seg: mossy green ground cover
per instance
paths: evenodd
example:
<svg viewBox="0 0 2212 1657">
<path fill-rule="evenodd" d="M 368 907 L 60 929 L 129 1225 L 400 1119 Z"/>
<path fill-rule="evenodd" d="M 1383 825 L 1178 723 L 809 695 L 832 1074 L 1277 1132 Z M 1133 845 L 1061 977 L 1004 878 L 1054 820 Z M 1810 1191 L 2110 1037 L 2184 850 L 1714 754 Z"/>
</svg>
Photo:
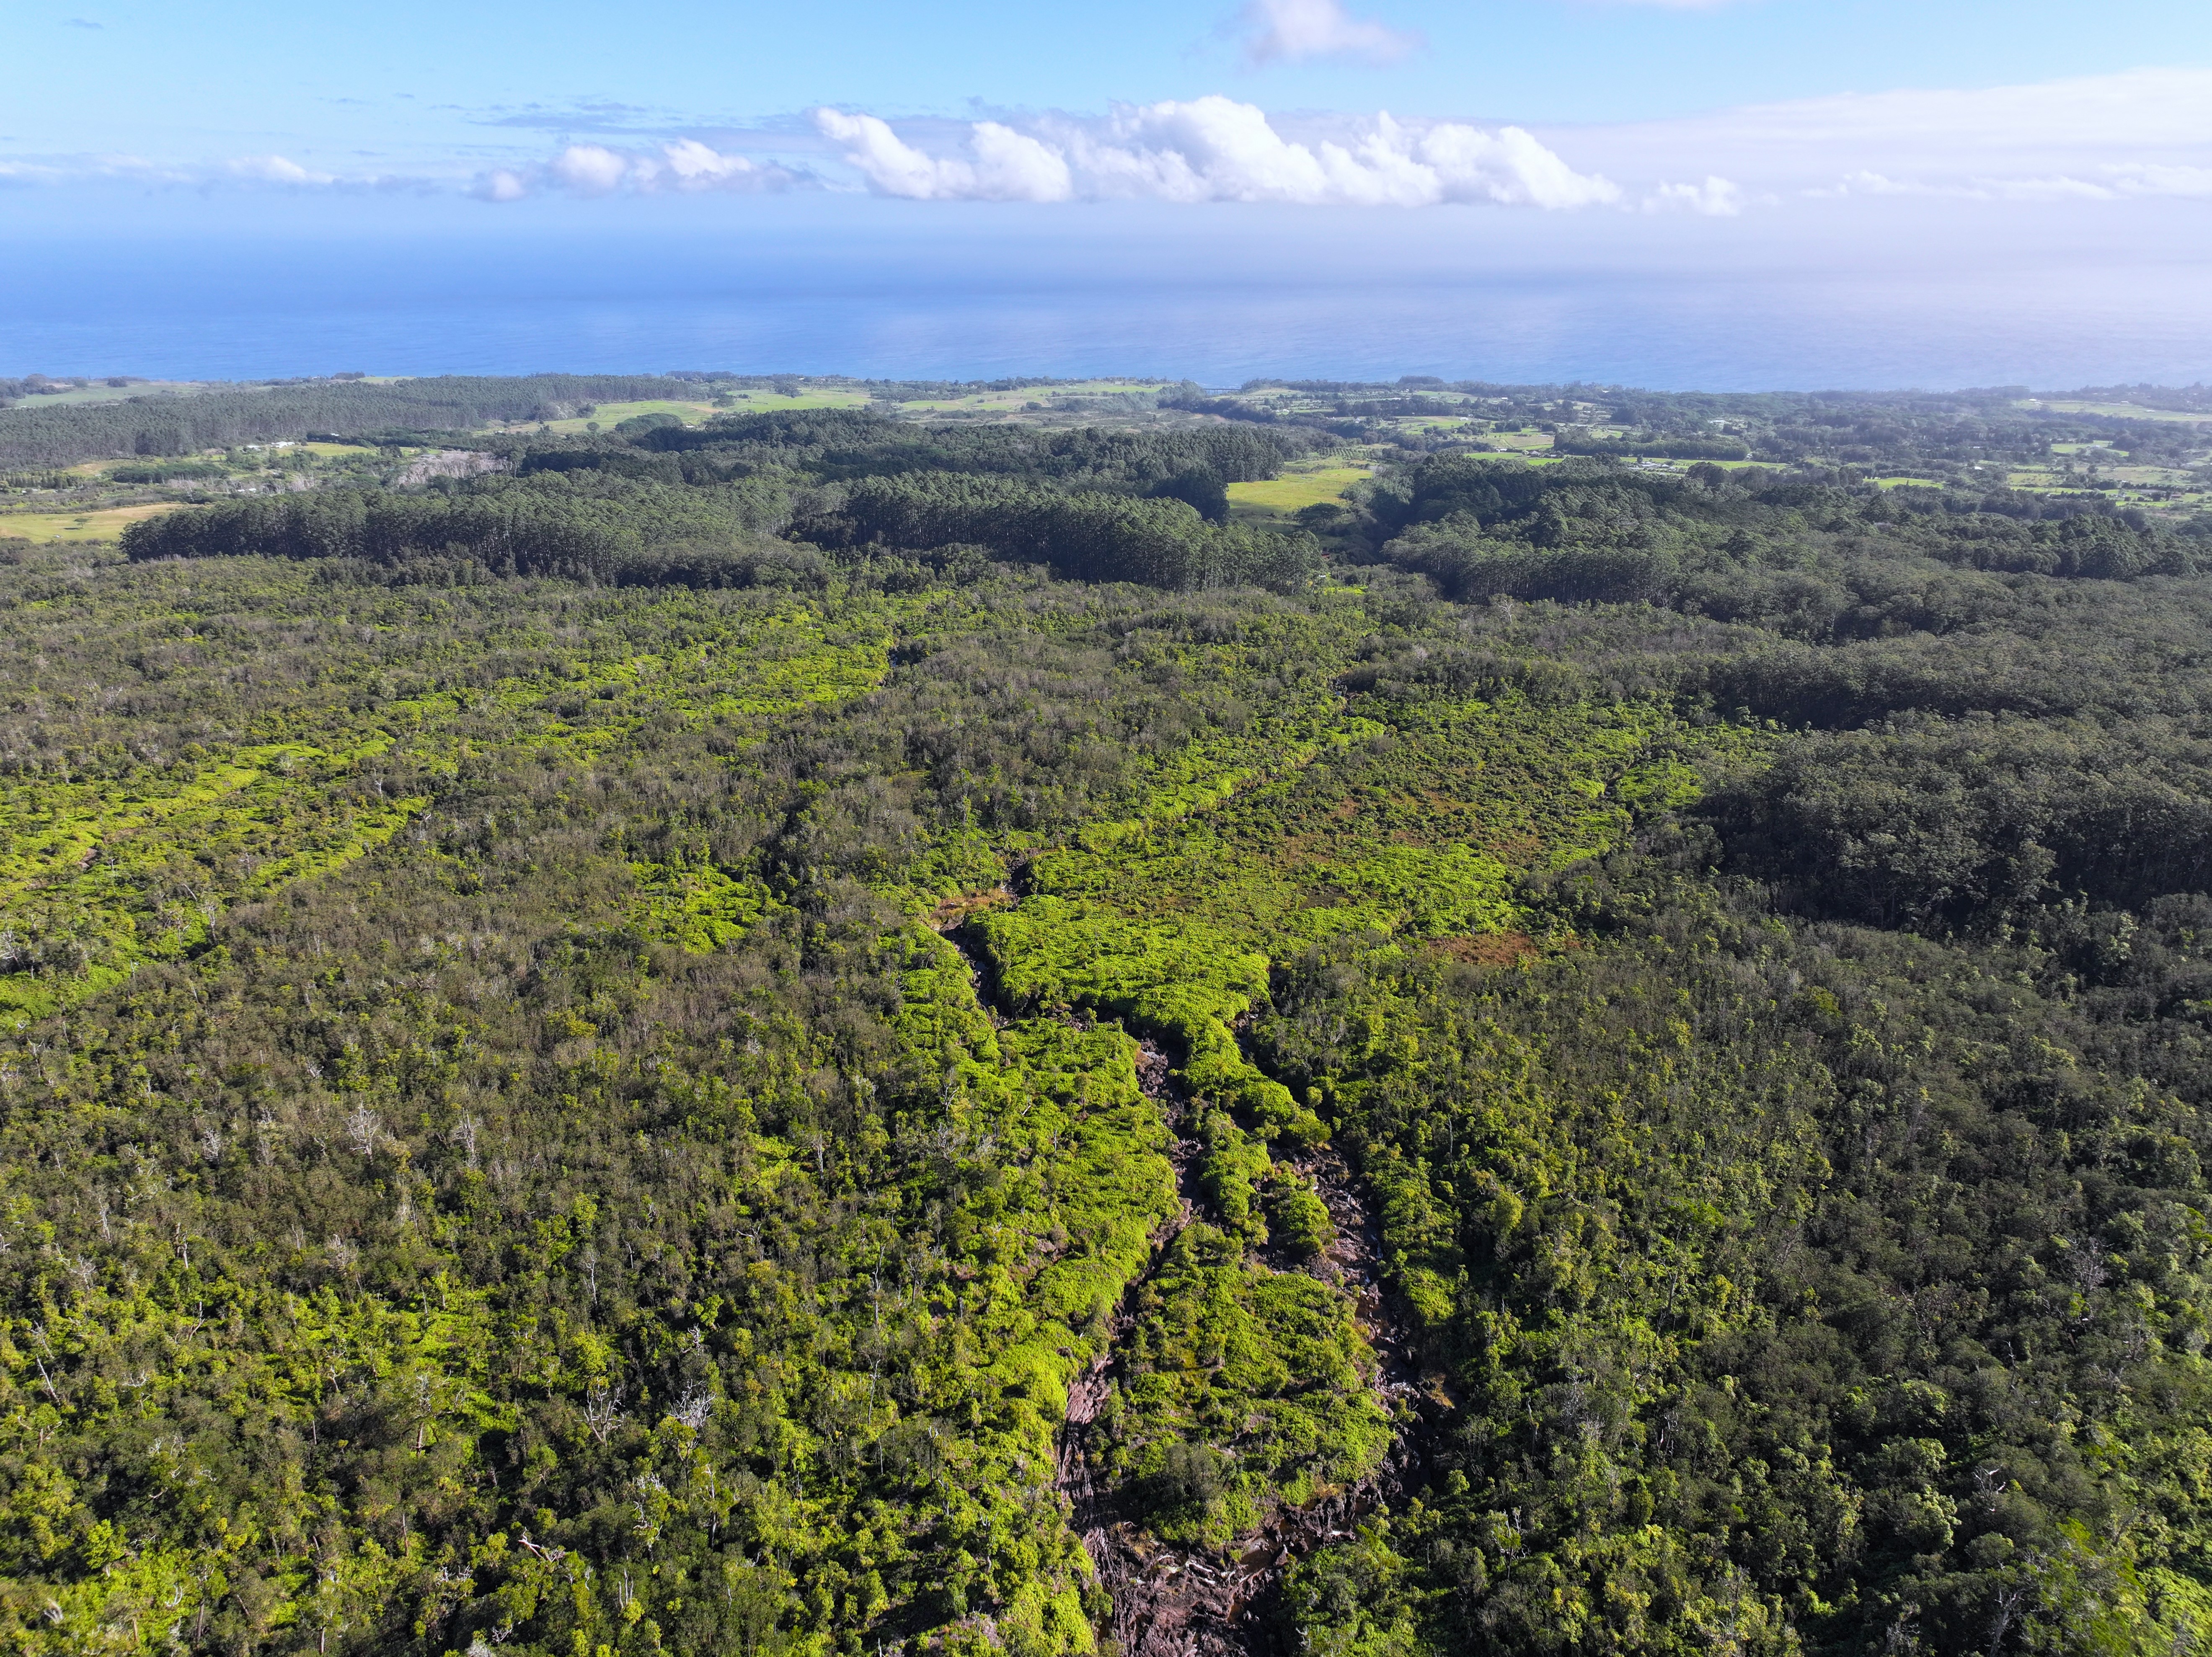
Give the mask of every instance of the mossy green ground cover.
<svg viewBox="0 0 2212 1657">
<path fill-rule="evenodd" d="M 1177 1234 L 1160 1266 L 1138 1292 L 1123 1375 L 1103 1413 L 1107 1472 L 1142 1493 L 1150 1527 L 1165 1540 L 1223 1546 L 1255 1528 L 1277 1507 L 1301 1508 L 1372 1472 L 1388 1451 L 1395 1428 L 1373 1389 L 1376 1357 L 1355 1326 L 1344 1295 L 1304 1273 L 1254 1269 L 1237 1236 L 1197 1223 Z"/>
</svg>

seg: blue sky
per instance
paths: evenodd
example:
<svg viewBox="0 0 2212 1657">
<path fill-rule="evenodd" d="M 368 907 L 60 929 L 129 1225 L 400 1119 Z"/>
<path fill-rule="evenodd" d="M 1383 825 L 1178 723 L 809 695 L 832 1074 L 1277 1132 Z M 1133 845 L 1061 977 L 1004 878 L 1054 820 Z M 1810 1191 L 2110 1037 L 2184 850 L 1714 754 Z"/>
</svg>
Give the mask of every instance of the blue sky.
<svg viewBox="0 0 2212 1657">
<path fill-rule="evenodd" d="M 1096 275 L 1176 273 L 1258 291 L 1293 275 L 1330 284 L 1479 285 L 1559 278 L 1849 283 L 1868 296 L 1948 282 L 1947 317 L 1986 315 L 2004 283 L 2030 295 L 1992 339 L 2078 324 L 2083 362 L 2138 319 L 2160 331 L 2124 360 L 2197 362 L 2212 277 L 2212 5 L 2196 0 L 1221 0 L 1217 3 L 665 0 L 646 8 L 562 0 L 385 0 L 373 7 L 304 7 L 294 0 L 14 0 L 0 9 L 0 244 L 47 258 L 18 264 L 14 317 L 0 305 L 0 353 L 103 362 L 171 349 L 149 302 L 192 243 L 230 271 L 246 246 L 325 248 L 300 270 L 337 292 L 351 270 L 450 272 L 458 302 L 491 301 L 501 268 L 558 275 L 580 307 L 620 286 L 629 244 L 681 264 L 687 248 L 750 291 L 892 290 L 922 271 L 947 291 L 1078 292 Z M 251 278 L 204 277 L 240 293 L 237 362 L 257 361 Z M 390 309 L 397 277 L 380 276 L 349 301 L 361 316 Z M 1957 375 L 2027 373 L 1996 349 Z"/>
<path fill-rule="evenodd" d="M 232 0 L 196 4 L 19 0 L 0 11 L 0 59 L 13 65 L 0 111 L 0 214 L 67 222 L 64 201 L 101 183 L 208 189 L 475 191 L 479 197 L 869 188 L 878 194 L 993 194 L 973 178 L 977 120 L 1042 144 L 1075 173 L 1000 173 L 998 194 L 1038 199 L 1168 192 L 1152 162 L 1218 138 L 1198 102 L 1259 111 L 1287 145 L 1373 142 L 1380 111 L 1410 124 L 1383 147 L 1421 162 L 1421 132 L 1527 127 L 1571 173 L 1619 185 L 1522 189 L 1513 158 L 1475 158 L 1429 196 L 1520 205 L 1637 208 L 1719 179 L 1736 185 L 1736 209 L 1779 191 L 1792 201 L 1869 173 L 1875 190 L 2123 188 L 2197 201 L 2212 139 L 2212 9 L 2199 0 L 2113 0 L 2094 9 L 2045 0 L 1723 0 L 1705 4 L 1591 0 L 1263 0 L 1213 9 L 1139 0 L 1103 5 L 820 0 L 804 5 L 671 0 L 641 9 L 561 0 L 393 0 L 362 9 Z M 1422 192 L 1287 183 L 1262 170 L 1212 184 L 1206 197 L 1417 202 Z M 1105 130 L 1117 110 L 1170 106 L 1186 113 L 1137 132 Z M 593 160 L 545 173 L 573 145 L 653 165 L 659 176 Z M 668 145 L 690 143 L 726 160 L 671 170 Z M 1796 107 L 1749 130 L 1725 113 L 1750 106 Z M 885 118 L 902 150 L 884 150 L 850 120 Z M 956 163 L 955 177 L 915 172 L 902 151 Z M 1084 143 L 1146 161 L 1085 167 Z M 822 108 L 846 117 L 842 136 L 823 130 Z M 2017 88 L 2008 104 L 1972 94 Z"/>
<path fill-rule="evenodd" d="M 1845 92 L 2030 82 L 2155 65 L 2212 66 L 2212 10 L 2185 0 L 2120 0 L 2090 9 L 2051 0 L 1744 0 L 1705 5 L 1608 3 L 1604 0 L 1382 0 L 1350 14 L 1421 44 L 1380 64 L 1358 51 L 1245 62 L 1249 23 L 1235 8 L 1121 0 L 1112 5 L 818 0 L 803 5 L 672 0 L 639 9 L 595 3 L 395 0 L 362 9 L 219 0 L 191 4 L 15 2 L 0 12 L 0 52 L 13 68 L 0 127 L 11 147 L 153 154 L 237 143 L 394 151 L 495 138 L 483 122 L 613 103 L 679 124 L 757 121 L 831 103 L 895 114 L 963 114 L 971 97 L 992 106 L 1078 111 L 1220 91 L 1279 108 L 1370 109 L 1528 121 L 1607 123 Z"/>
</svg>

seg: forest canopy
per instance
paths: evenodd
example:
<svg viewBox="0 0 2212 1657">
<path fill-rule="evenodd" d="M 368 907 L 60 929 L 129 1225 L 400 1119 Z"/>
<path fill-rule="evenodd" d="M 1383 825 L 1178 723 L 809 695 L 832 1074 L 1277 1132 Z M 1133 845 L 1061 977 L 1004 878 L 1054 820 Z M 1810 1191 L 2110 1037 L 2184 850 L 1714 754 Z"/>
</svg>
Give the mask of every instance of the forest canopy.
<svg viewBox="0 0 2212 1657">
<path fill-rule="evenodd" d="M 1261 435 L 1231 429 L 1131 434 L 1091 429 L 1043 437 L 1000 428 L 980 432 L 916 430 L 861 410 L 740 416 L 695 428 L 656 425 L 590 441 L 532 441 L 495 451 L 494 472 L 428 489 L 334 489 L 240 500 L 131 525 L 122 543 L 132 560 L 239 555 L 363 561 L 386 568 L 463 559 L 495 575 L 557 575 L 576 580 L 744 585 L 765 568 L 781 577 L 795 565 L 761 545 L 775 531 L 801 546 L 864 555 L 972 546 L 1006 562 L 1042 565 L 1074 580 L 1136 581 L 1169 588 L 1243 584 L 1294 589 L 1319 573 L 1319 549 L 1303 530 L 1256 530 L 1209 522 L 1183 497 L 1206 481 L 1225 506 L 1224 483 L 1273 476 L 1291 450 Z"/>
<path fill-rule="evenodd" d="M 0 544 L 0 1630 L 26 1653 L 690 1654 L 1623 1654 L 2173 1653 L 2212 1631 L 2212 543 L 2201 517 L 1963 474 L 1901 486 L 1836 465 L 1340 441 L 1324 428 L 1390 413 L 927 421 L 866 406 L 777 406 L 517 432 L 489 388 L 414 381 L 407 411 L 361 385 L 360 417 L 471 427 L 428 452 L 142 516 L 118 546 Z M 1907 398 L 1844 410 L 1892 462 L 1957 416 Z M 1439 385 L 1248 389 L 1346 407 L 1523 393 Z M 1605 410 L 1694 446 L 1717 413 L 1621 392 Z M 1841 405 L 1772 398 L 1752 450 Z"/>
<path fill-rule="evenodd" d="M 546 374 L 505 379 L 433 376 L 388 382 L 343 379 L 233 389 L 212 388 L 188 396 L 148 394 L 111 402 L 40 407 L 35 400 L 0 410 L 0 466 L 64 464 L 111 455 L 187 456 L 208 448 L 244 442 L 299 440 L 321 431 L 348 438 L 386 431 L 465 431 L 490 422 L 565 418 L 590 404 L 686 394 L 684 383 L 650 376 Z"/>
</svg>

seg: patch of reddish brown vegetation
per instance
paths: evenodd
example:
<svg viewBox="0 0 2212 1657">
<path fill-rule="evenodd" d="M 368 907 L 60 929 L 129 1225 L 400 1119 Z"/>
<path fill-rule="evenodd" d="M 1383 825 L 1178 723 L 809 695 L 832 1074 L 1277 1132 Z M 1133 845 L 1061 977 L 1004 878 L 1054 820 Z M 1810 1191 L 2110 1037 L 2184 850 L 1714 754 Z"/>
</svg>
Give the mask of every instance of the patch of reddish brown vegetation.
<svg viewBox="0 0 2212 1657">
<path fill-rule="evenodd" d="M 1489 967 L 1506 967 L 1542 953 L 1540 945 L 1524 932 L 1504 931 L 1432 940 L 1429 946 L 1431 953 L 1471 964 Z"/>
<path fill-rule="evenodd" d="M 1012 904 L 1015 897 L 1007 886 L 1001 885 L 992 889 L 959 894 L 941 901 L 931 914 L 930 925 L 939 932 L 951 932 L 974 915 Z"/>
</svg>

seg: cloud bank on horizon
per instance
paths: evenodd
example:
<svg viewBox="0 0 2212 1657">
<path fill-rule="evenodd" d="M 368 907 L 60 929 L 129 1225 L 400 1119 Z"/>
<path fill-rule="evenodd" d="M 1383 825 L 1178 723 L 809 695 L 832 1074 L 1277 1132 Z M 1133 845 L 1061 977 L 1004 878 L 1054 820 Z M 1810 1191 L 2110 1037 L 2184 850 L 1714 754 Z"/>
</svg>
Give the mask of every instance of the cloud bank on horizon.
<svg viewBox="0 0 2212 1657">
<path fill-rule="evenodd" d="M 1290 112 L 1219 90 L 1109 106 L 1104 114 L 1006 109 L 983 118 L 899 116 L 878 102 L 836 102 L 762 124 L 717 126 L 605 99 L 458 116 L 477 130 L 536 128 L 563 135 L 550 150 L 470 142 L 460 130 L 383 168 L 284 137 L 246 153 L 189 161 L 138 153 L 8 154 L 0 137 L 0 187 L 100 182 L 203 190 L 467 194 L 495 204 L 550 197 L 740 195 L 818 190 L 925 202 L 1270 203 L 1332 209 L 1518 208 L 1547 214 L 1607 209 L 1723 218 L 1797 203 L 1911 197 L 2021 203 L 2212 198 L 2212 68 L 2166 67 L 1991 87 L 1832 94 L 1637 121 L 1563 124 L 1385 112 Z M 1247 0 L 1214 37 L 1236 46 L 1246 74 L 1404 72 L 1432 57 L 1422 37 L 1335 0 Z M 1615 9 L 1696 11 L 1729 0 L 1614 0 Z"/>
<path fill-rule="evenodd" d="M 480 174 L 474 192 L 496 202 L 553 191 L 588 197 L 629 191 L 845 189 L 908 200 L 1049 203 L 1144 199 L 1180 204 L 1270 203 L 1323 207 L 1505 206 L 1555 211 L 1606 208 L 1724 217 L 1790 201 L 1913 196 L 2008 202 L 2212 198 L 2212 70 L 2154 69 L 2030 86 L 1830 96 L 1652 122 L 1547 129 L 1376 115 L 1283 117 L 1224 94 L 1118 106 L 1101 118 L 1052 113 L 962 122 L 891 120 L 869 112 L 824 107 L 787 128 L 676 138 L 635 149 L 573 143 L 546 160 Z M 263 177 L 279 179 L 273 157 L 262 160 Z"/>
<path fill-rule="evenodd" d="M 1219 95 L 1124 108 L 1097 123 L 1052 118 L 1026 132 L 993 120 L 971 124 L 967 155 L 933 155 L 901 139 L 887 121 L 827 108 L 815 112 L 815 125 L 877 193 L 916 199 L 975 199 L 1047 202 L 1136 197 L 1176 203 L 1285 203 L 1302 205 L 1419 207 L 1458 203 L 1569 209 L 1617 203 L 1621 189 L 1602 176 L 1579 173 L 1522 128 L 1509 126 L 1492 131 L 1450 121 L 1410 127 L 1383 113 L 1349 142 L 1297 143 L 1278 131 L 1262 109 Z"/>
<path fill-rule="evenodd" d="M 893 0 L 848 0 L 840 10 L 664 0 L 653 28 L 611 28 L 580 0 L 490 0 L 458 11 L 432 0 L 391 0 L 375 14 L 302 13 L 272 28 L 258 0 L 210 0 L 187 23 L 158 8 L 83 19 L 0 8 L 0 45 L 40 66 L 0 117 L 0 187 L 50 186 L 55 222 L 69 215 L 68 186 L 85 185 L 85 223 L 100 182 L 172 193 L 471 196 L 489 203 L 823 192 L 923 202 L 1272 203 L 1329 210 L 1517 208 L 1538 215 L 1679 213 L 1711 219 L 1910 197 L 2027 203 L 2202 197 L 2212 165 L 2212 15 L 2188 0 L 2112 0 L 2105 28 L 2078 40 L 2063 0 L 2017 0 L 2000 39 L 1956 8 L 1865 0 L 1850 6 L 1702 0 L 1214 0 L 1197 11 L 1162 0 L 1027 12 L 1018 30 L 992 21 L 1005 0 L 963 0 L 928 19 Z M 458 45 L 425 54 L 410 32 L 447 15 Z M 2128 67 L 2127 41 L 2159 67 Z"/>
<path fill-rule="evenodd" d="M 545 162 L 493 169 L 477 176 L 471 192 L 490 202 L 514 202 L 550 188 L 587 198 L 628 191 L 639 193 L 718 191 L 747 193 L 788 189 L 803 182 L 801 174 L 774 162 L 760 162 L 741 155 L 726 154 L 688 137 L 666 142 L 650 150 L 620 149 L 593 143 L 570 144 Z"/>
</svg>

